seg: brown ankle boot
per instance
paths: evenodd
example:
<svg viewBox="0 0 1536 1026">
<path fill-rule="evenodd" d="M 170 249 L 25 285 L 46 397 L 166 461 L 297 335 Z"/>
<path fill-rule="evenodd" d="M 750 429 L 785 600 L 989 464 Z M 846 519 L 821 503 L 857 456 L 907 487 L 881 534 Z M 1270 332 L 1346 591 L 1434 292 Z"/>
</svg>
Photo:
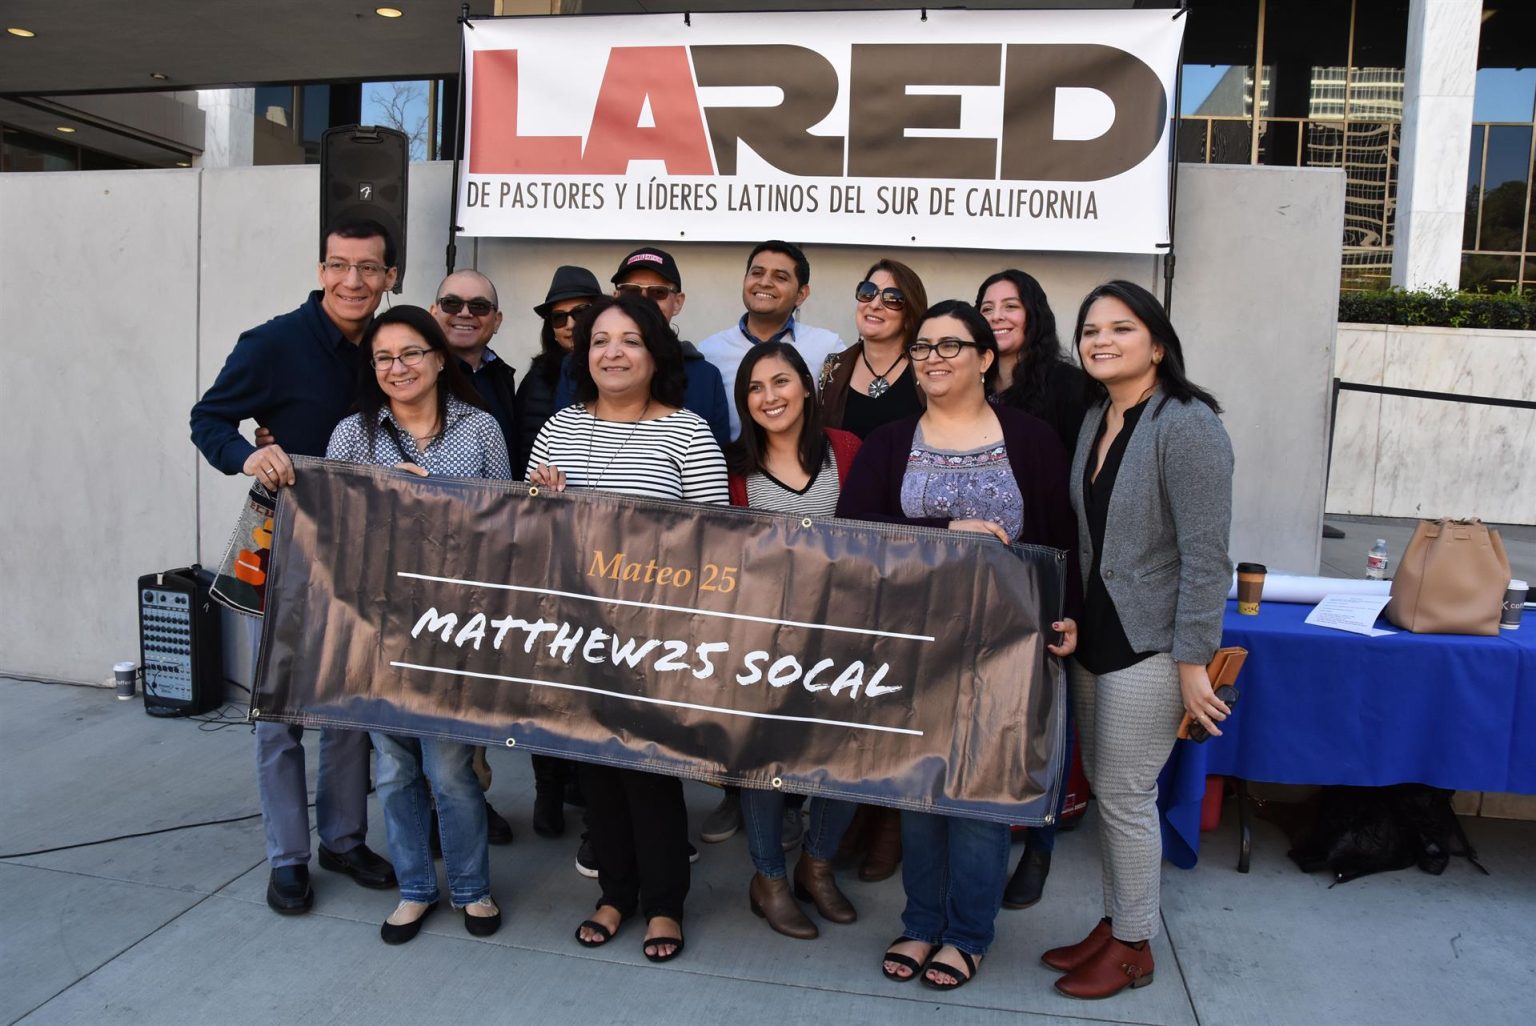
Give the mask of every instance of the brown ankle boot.
<svg viewBox="0 0 1536 1026">
<path fill-rule="evenodd" d="M 792 896 L 788 881 L 784 878 L 770 879 L 759 873 L 755 873 L 749 886 L 749 898 L 751 910 L 759 917 L 766 919 L 771 928 L 777 932 L 796 939 L 815 939 L 818 935 L 818 929 L 805 915 Z"/>
<path fill-rule="evenodd" d="M 1083 999 L 1100 999 L 1112 996 L 1127 988 L 1138 988 L 1152 982 L 1154 965 L 1150 945 L 1145 943 L 1140 949 L 1124 943 L 1111 936 L 1090 959 L 1055 982 L 1056 990 L 1068 996 Z"/>
<path fill-rule="evenodd" d="M 1110 919 L 1106 917 L 1101 919 L 1085 939 L 1075 944 L 1051 949 L 1042 955 L 1042 962 L 1049 967 L 1061 972 L 1070 972 L 1091 958 L 1112 936 Z"/>
<path fill-rule="evenodd" d="M 900 815 L 898 810 L 883 807 L 875 810 L 875 819 L 870 832 L 871 838 L 866 856 L 859 872 L 859 878 L 867 882 L 883 881 L 894 874 L 902 858 Z"/>
<path fill-rule="evenodd" d="M 831 922 L 842 924 L 854 923 L 858 917 L 856 911 L 838 887 L 829 861 L 802 854 L 796 866 L 794 877 L 794 896 L 800 900 L 812 902 L 821 916 Z"/>
</svg>

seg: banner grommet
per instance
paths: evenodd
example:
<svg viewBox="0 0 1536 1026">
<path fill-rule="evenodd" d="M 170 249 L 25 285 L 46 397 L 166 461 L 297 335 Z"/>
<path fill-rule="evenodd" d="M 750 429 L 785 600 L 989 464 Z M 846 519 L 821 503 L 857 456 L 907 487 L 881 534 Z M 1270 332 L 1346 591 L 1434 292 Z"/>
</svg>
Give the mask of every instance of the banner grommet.
<svg viewBox="0 0 1536 1026">
<path fill-rule="evenodd" d="M 531 497 L 537 497 L 540 493 L 538 486 L 530 486 L 528 489 L 528 495 Z"/>
<path fill-rule="evenodd" d="M 783 778 L 776 776 L 770 780 L 771 786 L 775 789 L 782 789 L 783 785 Z"/>
<path fill-rule="evenodd" d="M 801 520 L 801 526 L 808 529 L 812 527 L 813 523 L 811 519 L 807 517 Z"/>
<path fill-rule="evenodd" d="M 508 737 L 505 742 L 505 746 L 508 748 L 516 748 L 516 742 L 515 738 Z"/>
</svg>

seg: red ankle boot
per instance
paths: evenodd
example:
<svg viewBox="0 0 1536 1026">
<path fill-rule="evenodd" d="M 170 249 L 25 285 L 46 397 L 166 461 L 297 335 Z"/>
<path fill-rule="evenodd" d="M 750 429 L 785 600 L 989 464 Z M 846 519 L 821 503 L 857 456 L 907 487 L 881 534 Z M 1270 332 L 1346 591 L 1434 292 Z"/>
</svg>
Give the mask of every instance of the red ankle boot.
<svg viewBox="0 0 1536 1026">
<path fill-rule="evenodd" d="M 1058 991 L 1068 996 L 1083 999 L 1100 999 L 1110 997 L 1128 987 L 1138 988 L 1152 982 L 1154 965 L 1149 943 L 1137 948 L 1119 941 L 1111 936 L 1090 959 L 1058 980 L 1055 985 Z"/>
<path fill-rule="evenodd" d="M 1060 972 L 1070 972 L 1095 955 L 1100 947 L 1111 938 L 1111 921 L 1108 917 L 1101 919 L 1085 939 L 1075 944 L 1051 949 L 1042 955 L 1042 962 L 1049 967 Z"/>
</svg>

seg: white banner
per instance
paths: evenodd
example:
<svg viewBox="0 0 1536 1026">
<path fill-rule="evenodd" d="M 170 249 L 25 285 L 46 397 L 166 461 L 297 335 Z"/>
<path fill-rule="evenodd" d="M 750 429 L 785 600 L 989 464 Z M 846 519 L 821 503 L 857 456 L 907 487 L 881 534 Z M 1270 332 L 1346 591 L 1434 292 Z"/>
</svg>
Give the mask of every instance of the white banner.
<svg viewBox="0 0 1536 1026">
<path fill-rule="evenodd" d="M 466 29 L 466 155 L 457 204 L 459 224 L 466 235 L 747 242 L 776 236 L 801 242 L 997 249 L 1153 252 L 1168 242 L 1169 130 L 1183 22 L 1167 10 L 814 12 L 518 18 L 473 21 Z"/>
</svg>

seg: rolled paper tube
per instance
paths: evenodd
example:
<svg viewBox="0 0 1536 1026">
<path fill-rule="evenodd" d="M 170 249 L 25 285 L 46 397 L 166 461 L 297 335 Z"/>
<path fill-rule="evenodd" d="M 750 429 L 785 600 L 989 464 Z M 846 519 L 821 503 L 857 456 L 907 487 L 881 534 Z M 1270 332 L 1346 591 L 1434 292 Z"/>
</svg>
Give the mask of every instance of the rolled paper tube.
<svg viewBox="0 0 1536 1026">
<path fill-rule="evenodd" d="M 1266 576 L 1263 593 L 1264 601 L 1303 604 L 1315 604 L 1327 596 L 1339 594 L 1352 595 L 1386 596 L 1390 594 L 1391 582 L 1359 579 L 1277 574 L 1271 573 Z M 1237 598 L 1237 581 L 1235 573 L 1227 598 Z"/>
</svg>

